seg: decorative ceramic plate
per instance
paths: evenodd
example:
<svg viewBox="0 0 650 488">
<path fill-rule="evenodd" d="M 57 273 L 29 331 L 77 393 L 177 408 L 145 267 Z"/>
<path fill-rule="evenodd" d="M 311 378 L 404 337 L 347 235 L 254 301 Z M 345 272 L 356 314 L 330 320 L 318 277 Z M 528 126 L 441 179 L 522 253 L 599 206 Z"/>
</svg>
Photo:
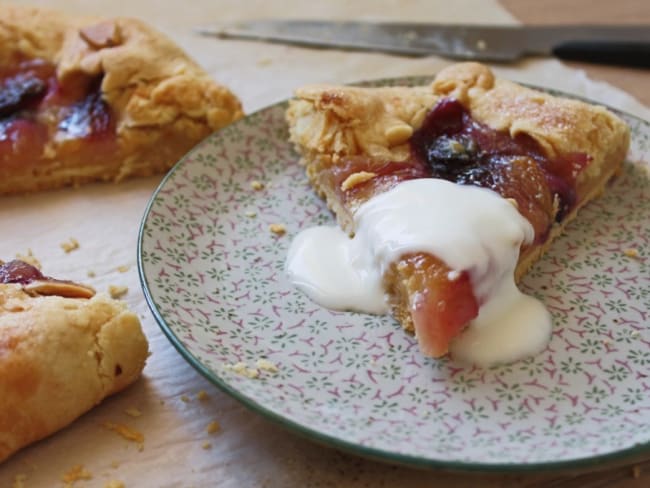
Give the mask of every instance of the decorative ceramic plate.
<svg viewBox="0 0 650 488">
<path fill-rule="evenodd" d="M 650 450 L 650 124 L 626 114 L 620 114 L 632 127 L 632 148 L 622 174 L 604 196 L 588 205 L 523 281 L 523 290 L 540 298 L 553 313 L 554 331 L 549 347 L 538 356 L 509 365 L 483 369 L 422 357 L 415 341 L 390 317 L 328 311 L 313 303 L 287 281 L 283 268 L 291 238 L 307 226 L 334 223 L 331 213 L 311 189 L 288 141 L 283 117 L 285 102 L 255 113 L 207 138 L 174 167 L 154 194 L 144 215 L 139 242 L 139 270 L 147 300 L 160 326 L 183 357 L 212 382 L 254 410 L 312 438 L 355 453 L 394 462 L 462 469 L 532 469 L 583 465 Z M 279 236 L 269 231 L 270 224 L 285 224 L 287 234 Z M 407 78 L 388 83 L 425 84 L 426 78 Z M 260 191 L 252 188 L 254 180 L 266 184 Z M 278 367 L 260 363 L 263 357 Z"/>
</svg>

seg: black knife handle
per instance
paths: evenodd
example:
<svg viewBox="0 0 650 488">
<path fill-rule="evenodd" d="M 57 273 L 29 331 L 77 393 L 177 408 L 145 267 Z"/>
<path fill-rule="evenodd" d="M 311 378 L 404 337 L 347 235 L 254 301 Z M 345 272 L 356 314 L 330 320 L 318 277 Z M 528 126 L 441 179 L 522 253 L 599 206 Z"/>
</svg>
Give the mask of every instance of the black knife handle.
<svg viewBox="0 0 650 488">
<path fill-rule="evenodd" d="M 553 50 L 553 54 L 559 58 L 567 60 L 582 61 L 605 64 L 609 64 L 642 68 L 650 68 L 650 43 L 644 42 L 624 42 L 602 41 L 570 41 L 557 45 Z"/>
</svg>

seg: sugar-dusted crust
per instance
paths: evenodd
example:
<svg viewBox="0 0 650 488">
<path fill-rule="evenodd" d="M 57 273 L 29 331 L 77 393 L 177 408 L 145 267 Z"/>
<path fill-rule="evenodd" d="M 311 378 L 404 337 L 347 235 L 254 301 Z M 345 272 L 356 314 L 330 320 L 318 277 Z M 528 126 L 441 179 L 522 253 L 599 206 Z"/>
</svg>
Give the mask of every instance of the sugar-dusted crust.
<svg viewBox="0 0 650 488">
<path fill-rule="evenodd" d="M 534 139 L 550 159 L 577 153 L 587 154 L 590 162 L 576 177 L 577 206 L 560 223 L 554 224 L 544 242 L 522 248 L 515 275 L 518 280 L 546 250 L 553 240 L 583 205 L 603 191 L 608 180 L 619 171 L 629 146 L 629 130 L 623 121 L 604 108 L 577 101 L 553 96 L 496 78 L 488 67 L 475 63 L 461 63 L 442 70 L 428 87 L 361 88 L 325 85 L 304 87 L 296 91 L 296 100 L 291 101 L 286 115 L 290 130 L 290 139 L 298 148 L 311 183 L 335 213 L 341 226 L 350 233 L 354 233 L 352 216 L 356 202 L 342 202 L 337 191 L 323 175 L 323 171 L 349 156 L 361 156 L 389 161 L 405 161 L 409 156 L 409 136 L 422 125 L 425 114 L 439 99 L 449 97 L 457 99 L 470 113 L 473 119 L 496 130 L 509 132 L 511 136 L 525 134 Z M 403 274 L 396 262 L 385 276 L 387 290 L 392 296 L 393 313 L 406 329 L 413 329 L 409 308 L 408 285 L 410 276 Z"/>
<path fill-rule="evenodd" d="M 127 18 L 105 19 L 69 16 L 58 12 L 34 8 L 4 6 L 0 11 L 0 66 L 10 64 L 17 54 L 29 58 L 40 58 L 56 64 L 58 80 L 64 85 L 82 84 L 101 76 L 101 97 L 110 107 L 116 119 L 117 151 L 86 164 L 72 163 L 66 156 L 77 142 L 54 137 L 46 145 L 43 158 L 37 166 L 23 165 L 0 168 L 0 193 L 24 192 L 96 180 L 119 180 L 131 176 L 149 175 L 166 170 L 194 145 L 210 133 L 243 116 L 240 102 L 227 88 L 217 83 L 179 48 L 168 39 L 141 21 Z"/>
<path fill-rule="evenodd" d="M 61 429 L 110 395 L 116 393 L 132 383 L 139 377 L 148 355 L 148 345 L 136 315 L 128 311 L 124 304 L 101 295 L 89 299 L 52 296 L 32 296 L 25 293 L 20 285 L 0 283 L 0 393 L 0 462 L 27 444 L 43 438 Z"/>
</svg>

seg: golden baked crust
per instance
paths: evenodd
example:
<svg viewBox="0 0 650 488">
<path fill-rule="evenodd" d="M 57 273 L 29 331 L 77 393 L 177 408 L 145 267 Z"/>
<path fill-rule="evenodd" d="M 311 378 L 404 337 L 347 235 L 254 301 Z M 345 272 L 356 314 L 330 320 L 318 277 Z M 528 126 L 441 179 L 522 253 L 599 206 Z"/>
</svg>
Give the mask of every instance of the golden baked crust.
<svg viewBox="0 0 650 488">
<path fill-rule="evenodd" d="M 352 214 L 363 201 L 344 201 L 340 195 L 351 184 L 364 184 L 375 176 L 373 172 L 364 170 L 349 176 L 338 189 L 333 186 L 330 170 L 357 158 L 408 163 L 411 153 L 409 138 L 422 124 L 428 111 L 442 98 L 455 98 L 469 113 L 474 120 L 494 130 L 507 133 L 513 138 L 523 134 L 534 140 L 546 157 L 552 160 L 576 154 L 587 155 L 587 165 L 575 175 L 575 206 L 558 222 L 554 223 L 541 241 L 522 248 L 515 273 L 517 281 L 543 253 L 582 206 L 601 192 L 609 179 L 619 171 L 629 146 L 629 129 L 623 121 L 604 108 L 573 100 L 557 97 L 496 78 L 486 66 L 475 63 L 460 63 L 442 70 L 428 87 L 363 88 L 327 85 L 307 86 L 296 91 L 296 99 L 291 101 L 286 114 L 291 140 L 297 147 L 311 183 L 335 213 L 340 224 L 350 235 L 354 233 Z M 413 330 L 409 303 L 409 283 L 412 277 L 395 263 L 384 277 L 394 314 L 406 329 Z"/>
<path fill-rule="evenodd" d="M 6 6 L 0 10 L 0 67 L 15 62 L 16 56 L 42 59 L 55 64 L 57 78 L 63 86 L 79 86 L 101 77 L 101 97 L 111 108 L 116 124 L 117 147 L 114 153 L 80 163 L 70 156 L 80 141 L 51 136 L 36 167 L 14 166 L 0 169 L 0 193 L 11 193 L 50 188 L 100 179 L 118 181 L 126 177 L 152 174 L 166 170 L 194 145 L 210 133 L 242 117 L 241 102 L 225 87 L 218 84 L 179 48 L 161 34 L 139 20 L 126 18 L 105 19 L 70 16 L 57 12 L 33 8 Z"/>
<path fill-rule="evenodd" d="M 124 304 L 100 294 L 90 299 L 29 295 L 18 284 L 0 284 L 0 393 L 0 462 L 27 444 L 43 438 L 61 429 L 110 395 L 116 393 L 132 383 L 139 377 L 148 354 L 148 345 L 136 315 L 128 311 Z"/>
</svg>

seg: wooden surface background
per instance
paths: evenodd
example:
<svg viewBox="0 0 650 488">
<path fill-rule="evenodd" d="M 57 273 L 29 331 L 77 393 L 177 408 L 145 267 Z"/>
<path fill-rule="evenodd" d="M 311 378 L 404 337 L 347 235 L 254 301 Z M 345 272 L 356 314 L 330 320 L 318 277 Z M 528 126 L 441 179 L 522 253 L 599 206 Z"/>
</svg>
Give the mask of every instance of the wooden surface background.
<svg viewBox="0 0 650 488">
<path fill-rule="evenodd" d="M 645 24 L 650 30 L 650 0 L 500 0 L 501 5 L 507 9 L 518 19 L 524 23 L 529 24 L 605 23 L 618 24 Z M 587 63 L 569 62 L 570 66 L 585 70 L 592 79 L 603 80 L 630 93 L 645 105 L 650 107 L 650 70 L 597 65 Z"/>
</svg>

